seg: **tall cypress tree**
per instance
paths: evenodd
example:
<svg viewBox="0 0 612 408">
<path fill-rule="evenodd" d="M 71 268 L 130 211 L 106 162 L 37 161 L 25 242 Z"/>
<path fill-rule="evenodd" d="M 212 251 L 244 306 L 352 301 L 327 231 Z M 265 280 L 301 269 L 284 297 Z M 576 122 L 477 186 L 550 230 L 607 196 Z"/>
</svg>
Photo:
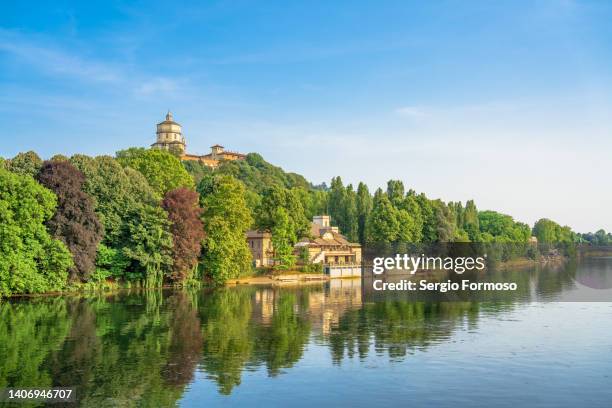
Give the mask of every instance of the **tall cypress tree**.
<svg viewBox="0 0 612 408">
<path fill-rule="evenodd" d="M 329 195 L 329 211 L 333 224 L 339 227 L 341 233 L 345 235 L 349 240 L 354 241 L 358 239 L 358 220 L 357 197 L 352 185 L 344 187 L 340 177 L 336 177 L 332 179 L 331 188 Z"/>
<path fill-rule="evenodd" d="M 465 205 L 463 217 L 463 228 L 468 234 L 469 238 L 472 242 L 476 242 L 480 241 L 480 228 L 479 224 L 478 211 L 476 206 L 473 200 L 468 200 Z"/>
<path fill-rule="evenodd" d="M 329 195 L 329 212 L 333 223 L 342 229 L 341 225 L 343 221 L 343 210 L 344 188 L 342 180 L 339 176 L 331 179 L 331 185 Z"/>
<path fill-rule="evenodd" d="M 351 183 L 344 190 L 342 207 L 343 213 L 342 225 L 340 225 L 341 232 L 346 236 L 349 241 L 354 241 L 358 240 L 358 221 L 357 200 L 357 196 Z"/>
<path fill-rule="evenodd" d="M 357 189 L 357 209 L 358 231 L 358 238 L 360 243 L 364 245 L 366 241 L 366 229 L 367 221 L 369 217 L 372 210 L 372 198 L 368 189 L 367 185 L 362 182 L 360 182 Z"/>
</svg>

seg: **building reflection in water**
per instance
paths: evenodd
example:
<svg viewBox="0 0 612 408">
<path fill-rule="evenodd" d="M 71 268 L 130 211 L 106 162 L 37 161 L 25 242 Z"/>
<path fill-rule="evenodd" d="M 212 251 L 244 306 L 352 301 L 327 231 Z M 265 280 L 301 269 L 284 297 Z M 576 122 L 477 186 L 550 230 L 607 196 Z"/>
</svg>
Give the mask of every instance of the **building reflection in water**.
<svg viewBox="0 0 612 408">
<path fill-rule="evenodd" d="M 304 297 L 302 302 L 296 302 L 293 306 L 295 313 L 305 317 L 310 321 L 312 329 L 325 335 L 329 334 L 334 326 L 337 326 L 343 314 L 349 310 L 359 309 L 362 305 L 362 292 L 361 279 L 333 279 L 323 284 L 318 283 L 293 289 L 286 287 L 262 287 L 257 290 L 254 297 L 254 319 L 265 325 L 271 325 L 281 291 L 295 291 L 296 295 Z"/>
</svg>

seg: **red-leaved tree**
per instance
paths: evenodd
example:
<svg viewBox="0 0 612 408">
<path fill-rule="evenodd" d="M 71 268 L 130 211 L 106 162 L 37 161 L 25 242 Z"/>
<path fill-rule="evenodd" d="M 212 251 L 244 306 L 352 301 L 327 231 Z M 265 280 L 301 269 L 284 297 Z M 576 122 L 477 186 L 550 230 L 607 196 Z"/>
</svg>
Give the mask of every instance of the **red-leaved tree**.
<svg viewBox="0 0 612 408">
<path fill-rule="evenodd" d="M 181 282 L 191 277 L 193 272 L 196 268 L 201 250 L 201 243 L 204 237 L 204 231 L 202 222 L 200 218 L 202 210 L 199 205 L 199 194 L 187 188 L 180 188 L 167 192 L 161 204 L 168 213 L 169 220 L 171 221 L 171 232 L 173 236 L 174 243 L 173 254 L 173 268 L 169 277 L 172 281 Z"/>
<path fill-rule="evenodd" d="M 103 227 L 94 210 L 94 204 L 92 198 L 81 190 L 86 177 L 80 171 L 67 161 L 45 161 L 38 175 L 38 181 L 56 194 L 58 203 L 55 214 L 47 223 L 47 228 L 52 236 L 63 241 L 71 252 L 74 260 L 74 266 L 70 271 L 69 280 L 74 281 L 79 280 L 88 282 L 95 267 L 95 263 L 98 246 L 103 237 L 104 232 Z"/>
</svg>

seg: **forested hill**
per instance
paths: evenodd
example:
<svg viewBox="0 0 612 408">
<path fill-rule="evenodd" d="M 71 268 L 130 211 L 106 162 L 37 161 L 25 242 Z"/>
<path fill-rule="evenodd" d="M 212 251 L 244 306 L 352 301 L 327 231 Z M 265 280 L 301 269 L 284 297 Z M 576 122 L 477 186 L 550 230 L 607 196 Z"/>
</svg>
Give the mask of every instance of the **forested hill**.
<svg viewBox="0 0 612 408">
<path fill-rule="evenodd" d="M 289 172 L 285 172 L 282 168 L 273 165 L 264 160 L 260 154 L 256 153 L 250 153 L 246 156 L 246 160 L 228 161 L 222 162 L 217 172 L 224 174 L 231 175 L 243 182 L 248 189 L 261 194 L 268 187 L 276 185 L 286 188 L 301 188 L 307 190 L 311 190 L 315 187 L 301 175 Z M 185 161 L 184 165 L 188 171 L 194 178 L 197 184 L 205 175 L 213 173 L 210 168 L 194 161 Z"/>
<path fill-rule="evenodd" d="M 423 194 L 407 189 L 401 180 L 389 180 L 386 191 L 380 189 L 372 194 L 364 183 L 345 186 L 339 177 L 332 178 L 330 187 L 324 184 L 315 186 L 301 175 L 287 172 L 269 163 L 258 153 L 249 153 L 245 161 L 223 161 L 214 174 L 230 175 L 246 185 L 248 205 L 253 209 L 257 226 L 267 228 L 274 226 L 269 222 L 262 222 L 262 204 L 284 206 L 290 217 L 301 218 L 292 221 L 296 225 L 305 225 L 304 217 L 308 219 L 317 214 L 330 214 L 333 222 L 349 239 L 363 243 L 369 242 L 446 242 L 450 241 L 475 242 L 527 242 L 533 234 L 542 242 L 590 242 L 598 244 L 612 244 L 612 235 L 602 230 L 595 233 L 579 234 L 548 219 L 539 220 L 533 227 L 515 220 L 511 216 L 492 211 L 479 211 L 474 201 L 446 203 L 438 199 L 430 199 Z M 184 162 L 185 167 L 198 183 L 205 177 L 213 173 L 211 169 L 197 162 Z"/>
</svg>

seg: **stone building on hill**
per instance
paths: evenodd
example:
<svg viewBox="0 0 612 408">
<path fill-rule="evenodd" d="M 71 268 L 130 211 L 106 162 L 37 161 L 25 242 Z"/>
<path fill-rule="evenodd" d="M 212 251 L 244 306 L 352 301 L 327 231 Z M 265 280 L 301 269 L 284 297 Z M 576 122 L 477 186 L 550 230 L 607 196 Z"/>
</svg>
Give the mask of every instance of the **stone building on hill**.
<svg viewBox="0 0 612 408">
<path fill-rule="evenodd" d="M 165 120 L 157 124 L 156 142 L 150 146 L 154 148 L 176 151 L 176 153 L 185 154 L 186 150 L 186 142 L 184 137 L 182 134 L 182 126 L 174 121 L 172 113 L 169 111 L 166 116 Z"/>
<path fill-rule="evenodd" d="M 153 148 L 162 149 L 174 152 L 180 156 L 181 160 L 190 161 L 198 161 L 209 167 L 214 168 L 218 167 L 220 162 L 226 160 L 242 160 L 247 156 L 244 154 L 225 150 L 224 147 L 218 144 L 211 146 L 211 153 L 204 155 L 196 155 L 187 153 L 187 147 L 186 140 L 182 133 L 182 126 L 178 123 L 174 121 L 172 113 L 168 112 L 165 120 L 157 124 L 156 138 L 156 142 L 150 146 Z"/>
<path fill-rule="evenodd" d="M 227 160 L 231 161 L 236 160 L 243 160 L 247 157 L 245 154 L 234 152 L 229 151 L 225 151 L 223 146 L 217 144 L 212 146 L 211 147 L 211 153 L 204 155 L 198 156 L 200 155 L 185 154 L 181 155 L 181 159 L 187 161 L 198 161 L 210 167 L 214 168 L 218 167 L 219 163 L 222 161 Z"/>
</svg>

